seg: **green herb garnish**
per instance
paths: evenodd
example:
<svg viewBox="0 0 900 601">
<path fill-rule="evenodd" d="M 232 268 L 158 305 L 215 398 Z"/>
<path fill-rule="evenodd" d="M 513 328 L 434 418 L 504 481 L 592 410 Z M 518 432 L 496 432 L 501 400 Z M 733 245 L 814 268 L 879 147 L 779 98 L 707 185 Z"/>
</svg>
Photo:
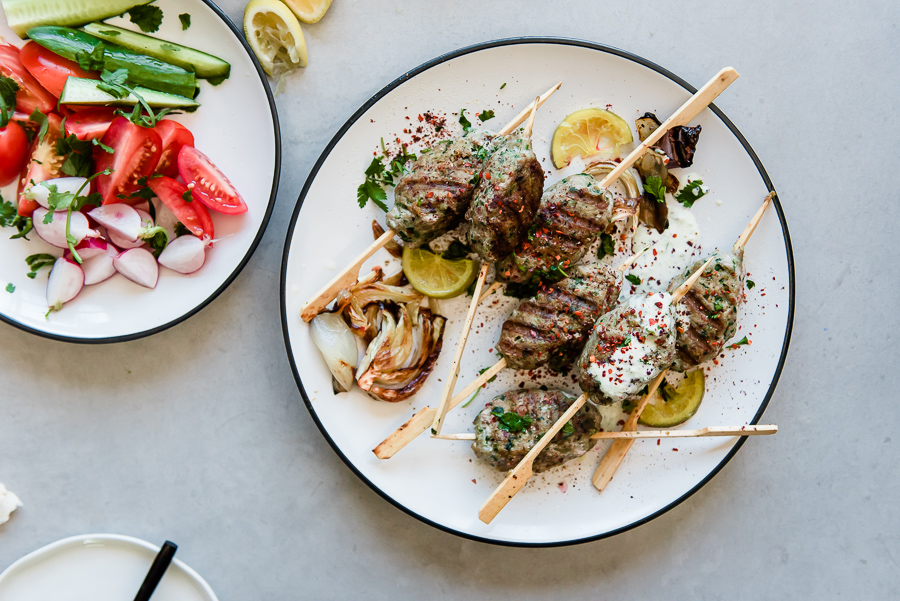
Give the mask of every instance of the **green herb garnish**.
<svg viewBox="0 0 900 601">
<path fill-rule="evenodd" d="M 8 293 L 12 293 L 14 292 L 16 288 L 14 284 L 10 283 L 8 283 L 5 289 Z"/>
<path fill-rule="evenodd" d="M 497 415 L 500 429 L 510 432 L 521 432 L 533 424 L 533 419 L 529 416 L 521 416 L 513 412 L 504 412 L 503 408 L 499 407 L 493 407 L 491 413 Z"/>
<path fill-rule="evenodd" d="M 13 79 L 4 76 L 0 76 L 0 128 L 6 127 L 9 121 L 10 114 L 15 110 L 16 104 L 16 92 L 20 89 L 18 85 Z"/>
<path fill-rule="evenodd" d="M 493 110 L 484 110 L 478 114 L 478 118 L 483 122 L 494 118 L 495 114 Z"/>
<path fill-rule="evenodd" d="M 504 82 L 500 87 L 501 90 L 505 88 L 507 84 Z"/>
<path fill-rule="evenodd" d="M 27 256 L 25 260 L 31 272 L 26 274 L 28 278 L 33 279 L 36 277 L 38 271 L 44 267 L 52 267 L 57 258 L 52 255 L 43 253 Z"/>
<path fill-rule="evenodd" d="M 465 133 L 472 132 L 473 128 L 471 123 L 465 116 L 465 109 L 460 109 L 460 113 L 459 122 L 462 126 Z"/>
<path fill-rule="evenodd" d="M 600 244 L 597 251 L 597 259 L 602 259 L 615 253 L 615 244 L 611 235 L 603 232 L 600 237 Z"/>
<path fill-rule="evenodd" d="M 192 191 L 188 188 L 182 195 L 182 199 L 186 202 L 191 203 L 193 200 L 192 195 Z"/>
<path fill-rule="evenodd" d="M 183 13 L 178 15 L 182 26 L 182 30 L 187 30 L 191 25 L 191 15 L 187 13 Z"/>
<path fill-rule="evenodd" d="M 657 176 L 649 176 L 646 180 L 644 187 L 646 193 L 659 202 L 665 202 L 666 187 L 661 178 Z"/>
<path fill-rule="evenodd" d="M 468 247 L 458 240 L 453 240 L 445 251 L 441 255 L 442 258 L 448 260 L 457 260 L 466 258 L 469 251 Z"/>
<path fill-rule="evenodd" d="M 38 143 L 43 143 L 46 136 L 49 130 L 49 121 L 46 115 L 41 112 L 39 108 L 35 108 L 29 118 L 33 122 L 39 125 L 37 136 Z"/>
<path fill-rule="evenodd" d="M 574 434 L 575 430 L 574 426 L 571 421 L 570 421 L 565 424 L 561 430 L 564 438 L 568 438 Z"/>
<path fill-rule="evenodd" d="M 99 42 L 93 47 L 91 51 L 83 50 L 76 53 L 75 59 L 79 67 L 87 71 L 102 71 L 104 63 L 105 46 L 103 42 Z"/>
<path fill-rule="evenodd" d="M 383 211 L 387 213 L 388 209 L 385 201 L 387 197 L 385 191 L 381 186 L 381 182 L 378 178 L 384 174 L 384 166 L 379 157 L 374 157 L 370 165 L 365 171 L 366 181 L 357 188 L 357 198 L 360 208 L 364 208 L 369 199 Z"/>
<path fill-rule="evenodd" d="M 101 73 L 101 83 L 97 84 L 97 88 L 119 99 L 124 98 L 129 95 L 129 89 L 124 85 L 127 79 L 128 73 L 126 69 L 122 68 L 112 72 L 104 68 Z"/>
<path fill-rule="evenodd" d="M 735 343 L 731 345 L 730 345 L 732 349 L 735 349 L 741 346 L 747 345 L 750 343 L 746 335 L 742 339 Z"/>
<path fill-rule="evenodd" d="M 639 277 L 632 274 L 626 274 L 625 279 L 629 282 L 634 285 L 639 285 L 643 282 L 642 281 Z"/>
<path fill-rule="evenodd" d="M 695 201 L 699 199 L 706 194 L 703 188 L 703 184 L 702 180 L 694 180 L 687 183 L 677 194 L 675 199 L 687 208 L 691 207 Z"/>
<path fill-rule="evenodd" d="M 755 282 L 751 280 L 747 279 L 749 280 L 746 280 L 746 284 L 748 289 L 753 289 L 755 286 Z"/>
<path fill-rule="evenodd" d="M 161 25 L 163 18 L 163 12 L 158 6 L 144 5 L 140 5 L 132 8 L 127 11 L 131 22 L 138 26 L 144 33 L 150 33 L 158 31 Z"/>
</svg>

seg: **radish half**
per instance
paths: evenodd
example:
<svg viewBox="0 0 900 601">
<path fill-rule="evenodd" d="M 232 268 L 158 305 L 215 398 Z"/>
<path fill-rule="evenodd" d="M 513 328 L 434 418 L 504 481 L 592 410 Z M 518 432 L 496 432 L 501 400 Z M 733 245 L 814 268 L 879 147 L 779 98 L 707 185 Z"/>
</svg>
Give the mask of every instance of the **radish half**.
<svg viewBox="0 0 900 601">
<path fill-rule="evenodd" d="M 99 283 L 106 280 L 116 273 L 116 269 L 114 263 L 114 259 L 118 256 L 118 252 L 112 245 L 108 245 L 107 250 L 102 254 L 83 261 L 82 267 L 84 274 L 84 285 L 91 285 Z"/>
<path fill-rule="evenodd" d="M 99 238 L 88 238 L 79 243 L 75 248 L 79 256 L 83 261 L 87 261 L 97 256 L 104 255 L 107 251 L 108 245 L 106 241 Z M 67 250 L 66 255 L 68 259 L 70 254 Z"/>
<path fill-rule="evenodd" d="M 141 248 L 137 248 L 125 251 L 113 259 L 113 263 L 116 270 L 130 280 L 138 284 L 153 289 L 157 283 L 159 270 L 157 262 L 151 252 Z"/>
<path fill-rule="evenodd" d="M 44 241 L 59 248 L 67 248 L 66 227 L 67 211 L 58 211 L 54 212 L 52 221 L 48 224 L 44 224 L 44 218 L 50 212 L 42 207 L 34 210 L 32 218 L 35 231 Z M 95 237 L 99 235 L 95 230 L 90 229 L 88 220 L 83 213 L 76 211 L 71 214 L 70 232 L 76 241 L 76 245 L 87 237 Z"/>
<path fill-rule="evenodd" d="M 182 274 L 190 274 L 200 269 L 205 262 L 206 246 L 202 240 L 192 235 L 182 235 L 168 244 L 159 257 L 159 264 Z"/>
<path fill-rule="evenodd" d="M 132 207 L 126 204 L 116 203 L 95 208 L 88 213 L 89 216 L 100 224 L 107 228 L 108 233 L 112 234 L 113 232 L 132 242 L 138 239 L 142 225 L 140 214 Z"/>
<path fill-rule="evenodd" d="M 54 264 L 49 275 L 47 287 L 47 300 L 50 311 L 59 311 L 65 303 L 75 298 L 83 287 L 85 278 L 83 270 L 73 261 L 60 257 Z"/>
<path fill-rule="evenodd" d="M 50 191 L 48 186 L 55 185 L 58 192 L 75 194 L 80 190 L 87 180 L 81 177 L 62 177 L 43 181 L 28 188 L 23 194 L 24 197 L 36 201 L 42 208 L 49 209 L 49 199 Z"/>
</svg>

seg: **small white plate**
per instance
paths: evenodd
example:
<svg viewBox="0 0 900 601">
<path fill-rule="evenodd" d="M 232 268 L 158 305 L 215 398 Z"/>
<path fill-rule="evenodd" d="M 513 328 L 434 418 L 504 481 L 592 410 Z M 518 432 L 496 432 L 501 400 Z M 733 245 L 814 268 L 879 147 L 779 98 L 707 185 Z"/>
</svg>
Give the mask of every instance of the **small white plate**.
<svg viewBox="0 0 900 601">
<path fill-rule="evenodd" d="M 418 125 L 418 115 L 428 110 L 448 114 L 448 126 L 459 132 L 456 114 L 462 107 L 473 124 L 479 112 L 490 107 L 497 115 L 487 126 L 498 129 L 536 96 L 561 79 L 564 86 L 537 112 L 533 147 L 548 174 L 546 186 L 563 176 L 549 162 L 549 142 L 556 126 L 567 114 L 587 106 L 609 107 L 630 122 L 649 110 L 664 118 L 681 105 L 696 89 L 663 68 L 623 51 L 581 41 L 525 38 L 490 42 L 444 55 L 398 78 L 358 110 L 328 145 L 308 178 L 297 205 L 286 242 L 282 270 L 282 316 L 287 350 L 300 391 L 323 435 L 352 470 L 383 497 L 419 519 L 450 532 L 482 541 L 521 546 L 563 545 L 604 537 L 641 524 L 678 504 L 710 479 L 744 442 L 733 438 L 680 440 L 659 445 L 654 441 L 637 441 L 610 486 L 600 495 L 590 484 L 591 475 L 608 443 L 600 444 L 585 457 L 535 477 L 489 526 L 479 522 L 476 512 L 503 476 L 475 459 L 467 443 L 438 441 L 422 436 L 390 460 L 380 461 L 371 453 L 376 444 L 422 407 L 437 404 L 469 302 L 466 296 L 440 302 L 440 312 L 449 318 L 441 355 L 425 386 L 408 402 L 391 404 L 372 401 L 359 389 L 337 396 L 332 395 L 331 376 L 299 315 L 301 305 L 372 241 L 371 220 L 384 221 L 384 214 L 371 204 L 360 210 L 354 194 L 380 140 Z M 738 338 L 749 332 L 753 341 L 708 368 L 706 399 L 686 427 L 757 423 L 774 391 L 787 351 L 793 314 L 793 265 L 787 226 L 778 201 L 762 220 L 747 249 L 745 264 L 755 283 L 740 314 Z M 694 120 L 703 127 L 693 167 L 712 191 L 691 209 L 699 222 L 702 253 L 731 247 L 772 186 L 752 148 L 722 112 L 714 106 Z M 507 299 L 480 310 L 466 348 L 457 390 L 473 379 L 478 370 L 497 362 L 494 350 L 502 323 L 515 304 Z M 445 432 L 470 432 L 473 417 L 494 395 L 532 381 L 522 372 L 506 370 L 468 407 L 454 409 L 448 416 Z M 550 384 L 578 393 L 570 379 L 559 378 Z M 390 256 L 380 250 L 367 265 L 385 265 Z M 740 79 L 724 94 L 740 94 Z"/>
<path fill-rule="evenodd" d="M 111 534 L 90 534 L 63 539 L 41 548 L 19 559 L 0 574 L 0 599 L 20 601 L 80 601 L 88 599 L 92 601 L 119 601 L 134 598 L 159 550 L 158 546 L 136 538 Z M 153 601 L 218 601 L 216 595 L 204 579 L 176 557 L 170 565 L 153 595 Z"/>
<path fill-rule="evenodd" d="M 117 274 L 105 282 L 86 288 L 60 311 L 45 318 L 47 267 L 33 280 L 28 279 L 25 257 L 38 253 L 62 254 L 61 250 L 51 247 L 32 232 L 30 242 L 9 239 L 12 228 L 0 228 L 0 319 L 25 330 L 49 338 L 74 342 L 114 342 L 131 340 L 159 332 L 193 315 L 219 295 L 237 276 L 251 256 L 265 231 L 275 200 L 280 169 L 280 135 L 274 102 L 264 75 L 239 31 L 213 3 L 202 0 L 161 0 L 156 3 L 165 12 L 161 29 L 153 35 L 212 53 L 231 63 L 231 77 L 218 87 L 202 81 L 199 110 L 173 117 L 192 130 L 197 148 L 208 156 L 237 187 L 250 208 L 245 215 L 229 216 L 211 212 L 218 241 L 208 253 L 204 267 L 188 277 L 161 267 L 157 287 L 150 291 Z M 0 33 L 8 42 L 17 40 L 7 28 L 5 18 L 0 14 Z M 177 15 L 186 12 L 192 16 L 190 29 L 183 31 Z M 15 183 L 0 190 L 5 200 L 15 199 Z M 127 19 L 117 18 L 109 22 L 128 28 L 134 27 Z M 16 286 L 13 294 L 4 290 L 9 282 Z"/>
</svg>

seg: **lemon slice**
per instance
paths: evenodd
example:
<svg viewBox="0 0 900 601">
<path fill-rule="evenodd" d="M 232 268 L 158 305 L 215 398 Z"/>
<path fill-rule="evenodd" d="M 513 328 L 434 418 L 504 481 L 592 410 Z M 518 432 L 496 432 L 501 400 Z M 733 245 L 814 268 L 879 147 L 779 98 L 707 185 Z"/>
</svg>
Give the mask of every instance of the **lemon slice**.
<svg viewBox="0 0 900 601">
<path fill-rule="evenodd" d="M 611 111 L 594 108 L 589 108 L 574 112 L 566 117 L 557 127 L 552 138 L 551 155 L 555 167 L 559 169 L 565 166 L 576 156 L 589 156 L 600 155 L 606 159 L 617 157 L 621 146 L 633 142 L 633 137 L 630 127 L 626 121 Z"/>
<path fill-rule="evenodd" d="M 658 389 L 641 414 L 638 422 L 648 426 L 665 428 L 682 424 L 695 414 L 701 403 L 705 390 L 705 377 L 701 368 L 687 374 L 684 380 L 674 388 L 664 383 L 665 400 Z"/>
<path fill-rule="evenodd" d="M 301 21 L 308 24 L 315 23 L 323 17 L 331 5 L 332 0 L 284 0 L 285 3 Z"/>
<path fill-rule="evenodd" d="M 271 76 L 277 77 L 292 69 L 307 66 L 307 48 L 300 24 L 292 12 L 279 0 L 251 0 L 246 6 L 243 22 L 245 36 L 265 72 Z"/>
<path fill-rule="evenodd" d="M 414 249 L 407 246 L 403 249 L 402 264 L 403 270 L 411 285 L 418 291 L 427 296 L 435 298 L 449 298 L 457 296 L 465 292 L 474 280 L 478 270 L 476 262 L 469 259 L 447 260 L 438 255 L 422 249 Z"/>
</svg>

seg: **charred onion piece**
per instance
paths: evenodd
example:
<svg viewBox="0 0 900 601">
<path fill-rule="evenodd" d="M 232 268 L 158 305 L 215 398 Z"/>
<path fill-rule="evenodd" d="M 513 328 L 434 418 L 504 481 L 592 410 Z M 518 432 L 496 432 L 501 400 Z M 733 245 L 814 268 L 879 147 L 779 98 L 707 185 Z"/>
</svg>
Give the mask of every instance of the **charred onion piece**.
<svg viewBox="0 0 900 601">
<path fill-rule="evenodd" d="M 397 258 L 402 258 L 402 247 L 393 239 L 384 245 L 384 249 L 394 257 Z M 375 240 L 378 240 L 385 232 L 384 228 L 379 224 L 377 220 L 373 220 L 372 225 L 373 234 Z"/>
<path fill-rule="evenodd" d="M 354 374 L 358 361 L 358 351 L 356 338 L 338 313 L 321 313 L 311 320 L 311 337 L 315 345 L 324 358 L 333 378 L 333 388 L 335 393 L 346 392 L 353 386 Z"/>
<path fill-rule="evenodd" d="M 661 124 L 661 123 L 654 113 L 646 112 L 643 116 L 635 120 L 636 127 L 638 132 L 640 141 L 642 142 L 654 132 Z"/>
<path fill-rule="evenodd" d="M 386 281 L 382 281 L 383 272 L 379 269 L 374 272 L 374 277 L 368 276 L 348 289 L 342 290 L 337 295 L 337 311 L 343 314 L 345 320 L 356 335 L 368 343 L 377 335 L 378 331 L 374 322 L 377 310 L 371 308 L 377 303 L 385 303 L 389 302 L 401 304 L 421 300 L 423 296 L 410 287 L 400 287 L 392 284 L 400 282 L 399 276 L 393 276 Z"/>
</svg>

